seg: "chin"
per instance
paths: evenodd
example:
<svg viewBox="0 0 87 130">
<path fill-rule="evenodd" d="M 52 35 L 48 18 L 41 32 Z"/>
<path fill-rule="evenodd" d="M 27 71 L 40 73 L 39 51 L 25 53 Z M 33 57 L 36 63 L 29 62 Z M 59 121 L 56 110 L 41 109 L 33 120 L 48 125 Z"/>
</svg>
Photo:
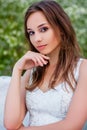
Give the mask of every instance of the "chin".
<svg viewBox="0 0 87 130">
<path fill-rule="evenodd" d="M 50 53 L 43 52 L 39 52 L 44 55 L 49 55 Z"/>
</svg>

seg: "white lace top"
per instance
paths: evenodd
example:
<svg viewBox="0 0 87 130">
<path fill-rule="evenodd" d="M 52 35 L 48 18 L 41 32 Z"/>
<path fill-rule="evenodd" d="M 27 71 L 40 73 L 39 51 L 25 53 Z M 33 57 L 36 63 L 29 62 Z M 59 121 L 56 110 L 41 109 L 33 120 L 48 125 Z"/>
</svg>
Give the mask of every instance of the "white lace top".
<svg viewBox="0 0 87 130">
<path fill-rule="evenodd" d="M 69 106 L 70 103 L 73 95 L 73 91 L 72 91 L 67 83 L 66 82 L 66 87 L 65 86 L 65 82 L 62 83 L 55 87 L 55 89 L 51 89 L 46 92 L 42 92 L 37 86 L 32 92 L 28 91 L 26 93 L 26 102 L 27 108 L 29 112 L 30 116 L 29 121 L 29 125 L 32 126 L 39 126 L 48 124 L 63 120 L 66 116 Z M 82 61 L 82 59 L 80 59 L 75 70 L 74 71 L 75 79 L 78 80 L 79 72 L 80 65 Z M 31 78 L 30 81 L 31 83 Z M 67 89 L 65 88 L 67 87 Z"/>
</svg>

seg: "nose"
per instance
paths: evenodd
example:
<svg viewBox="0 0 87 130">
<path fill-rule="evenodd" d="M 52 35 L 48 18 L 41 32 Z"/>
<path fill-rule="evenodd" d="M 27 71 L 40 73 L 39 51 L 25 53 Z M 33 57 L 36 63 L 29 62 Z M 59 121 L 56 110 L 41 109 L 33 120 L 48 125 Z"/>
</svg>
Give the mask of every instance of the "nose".
<svg viewBox="0 0 87 130">
<path fill-rule="evenodd" d="M 40 33 L 35 33 L 35 43 L 38 43 L 42 41 L 42 38 Z"/>
</svg>

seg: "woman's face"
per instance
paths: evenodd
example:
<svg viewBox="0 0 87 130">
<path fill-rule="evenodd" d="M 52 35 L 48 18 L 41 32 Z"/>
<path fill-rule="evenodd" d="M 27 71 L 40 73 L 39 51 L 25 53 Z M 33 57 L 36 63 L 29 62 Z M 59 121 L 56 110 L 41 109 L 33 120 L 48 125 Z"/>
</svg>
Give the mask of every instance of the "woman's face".
<svg viewBox="0 0 87 130">
<path fill-rule="evenodd" d="M 60 40 L 61 42 L 60 30 L 58 30 L 58 35 L 56 35 L 54 30 L 50 24 L 48 22 L 44 15 L 41 11 L 37 11 L 37 12 L 31 14 L 28 19 L 27 22 L 27 31 L 29 35 L 30 40 L 33 46 L 41 53 L 46 55 L 51 53 L 54 52 L 58 47 L 59 49 Z"/>
</svg>

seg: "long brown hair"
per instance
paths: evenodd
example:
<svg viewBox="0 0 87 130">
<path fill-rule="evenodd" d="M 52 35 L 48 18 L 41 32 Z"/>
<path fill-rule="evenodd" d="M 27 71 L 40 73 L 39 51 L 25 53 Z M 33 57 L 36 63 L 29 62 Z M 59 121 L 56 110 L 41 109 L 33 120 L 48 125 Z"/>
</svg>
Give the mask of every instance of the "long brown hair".
<svg viewBox="0 0 87 130">
<path fill-rule="evenodd" d="M 77 41 L 75 32 L 71 24 L 69 17 L 67 15 L 58 3 L 52 0 L 42 0 L 44 1 L 37 2 L 31 5 L 26 12 L 25 17 L 25 33 L 26 37 L 29 42 L 29 45 L 32 51 L 37 52 L 38 52 L 34 47 L 31 42 L 29 38 L 29 35 L 27 31 L 27 21 L 30 15 L 35 12 L 40 11 L 43 13 L 47 20 L 54 30 L 57 35 L 57 31 L 60 27 L 61 35 L 62 33 L 61 37 L 62 41 L 60 47 L 60 49 L 58 53 L 58 61 L 55 69 L 51 79 L 49 87 L 54 88 L 56 81 L 60 76 L 61 78 L 59 79 L 62 79 L 68 83 L 72 89 L 73 90 L 74 90 L 74 86 L 73 86 L 71 81 L 70 78 L 71 77 L 76 84 L 76 81 L 73 72 L 75 67 L 76 67 L 78 60 L 80 56 L 80 50 Z M 32 84 L 26 88 L 31 91 L 41 82 L 44 77 L 45 71 L 47 66 L 43 66 L 45 67 L 36 67 L 34 71 L 33 70 L 32 79 Z"/>
</svg>

